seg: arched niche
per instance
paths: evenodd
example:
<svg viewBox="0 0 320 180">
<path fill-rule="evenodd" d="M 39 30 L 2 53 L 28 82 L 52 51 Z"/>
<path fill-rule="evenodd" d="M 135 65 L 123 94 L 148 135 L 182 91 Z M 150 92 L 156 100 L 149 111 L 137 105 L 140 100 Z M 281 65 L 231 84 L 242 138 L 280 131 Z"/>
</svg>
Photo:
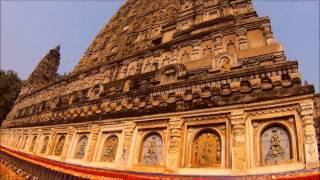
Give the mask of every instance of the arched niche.
<svg viewBox="0 0 320 180">
<path fill-rule="evenodd" d="M 292 142 L 291 138 L 290 133 L 286 127 L 280 124 L 270 124 L 263 129 L 260 134 L 260 140 L 259 138 L 260 146 L 260 155 L 261 165 L 276 165 L 285 163 L 290 162 L 291 159 L 293 159 L 292 146 Z"/>
<path fill-rule="evenodd" d="M 85 155 L 86 149 L 88 142 L 88 137 L 86 135 L 82 135 L 79 139 L 74 152 L 74 158 L 77 159 L 83 159 Z"/>
<path fill-rule="evenodd" d="M 55 147 L 54 154 L 56 156 L 60 156 L 62 153 L 66 138 L 64 137 L 66 136 L 61 136 L 58 140 Z"/>
<path fill-rule="evenodd" d="M 187 73 L 185 69 L 184 65 L 180 64 L 172 64 L 165 66 L 158 70 L 158 71 L 155 76 L 155 80 L 153 80 L 153 82 L 160 83 L 160 85 L 168 84 L 177 82 L 180 79 L 186 77 Z"/>
<path fill-rule="evenodd" d="M 150 132 L 152 133 L 149 133 L 143 138 L 140 149 L 140 163 L 146 165 L 160 165 L 161 162 L 163 157 L 163 149 L 164 145 L 162 136 L 158 133 L 154 132 Z"/>
<path fill-rule="evenodd" d="M 30 146 L 29 151 L 32 152 L 34 151 L 35 143 L 36 145 L 37 136 L 34 136 L 31 142 Z"/>
<path fill-rule="evenodd" d="M 46 152 L 48 144 L 49 138 L 49 136 L 45 136 L 43 140 L 42 146 L 40 152 L 42 154 L 44 154 Z"/>
<path fill-rule="evenodd" d="M 28 138 L 28 136 L 26 136 L 22 144 L 21 149 L 24 150 L 25 149 Z"/>
<path fill-rule="evenodd" d="M 227 53 L 222 53 L 224 54 L 221 54 L 217 57 L 215 59 L 212 63 L 213 70 L 220 70 L 222 72 L 229 72 L 234 65 L 236 65 L 236 60 L 235 56 Z"/>
<path fill-rule="evenodd" d="M 118 147 L 119 142 L 119 138 L 115 135 L 109 135 L 105 140 L 104 144 L 103 149 L 100 160 L 106 162 L 114 162 L 115 160 Z"/>
<path fill-rule="evenodd" d="M 192 153 L 190 158 L 191 164 L 194 167 L 209 167 L 216 166 L 221 164 L 222 154 L 222 143 L 220 135 L 214 130 L 212 129 L 207 129 L 207 128 L 201 130 L 194 135 L 193 139 L 193 143 L 191 144 L 192 148 Z"/>
</svg>

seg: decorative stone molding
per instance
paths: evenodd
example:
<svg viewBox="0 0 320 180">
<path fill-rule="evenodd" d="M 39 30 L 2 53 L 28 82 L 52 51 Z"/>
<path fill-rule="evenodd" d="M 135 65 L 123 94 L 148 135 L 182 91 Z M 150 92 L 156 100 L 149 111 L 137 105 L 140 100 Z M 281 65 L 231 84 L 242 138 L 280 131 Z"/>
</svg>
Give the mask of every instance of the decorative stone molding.
<svg viewBox="0 0 320 180">
<path fill-rule="evenodd" d="M 134 130 L 136 125 L 135 123 L 131 121 L 128 121 L 124 123 L 124 128 L 123 132 L 124 136 L 123 141 L 123 147 L 121 148 L 122 152 L 120 154 L 120 163 L 125 164 L 127 163 L 129 156 L 129 154 L 131 146 L 131 142 Z"/>
<path fill-rule="evenodd" d="M 247 35 L 247 30 L 244 28 L 239 28 L 236 32 L 238 36 L 239 42 L 240 51 L 241 50 L 249 49 L 248 48 L 248 39 L 246 33 Z"/>
<path fill-rule="evenodd" d="M 319 157 L 317 143 L 315 130 L 314 125 L 313 113 L 314 111 L 314 105 L 312 100 L 307 100 L 300 103 L 302 120 L 303 125 L 305 150 L 306 166 L 307 169 L 311 169 L 317 167 L 319 167 Z"/>
<path fill-rule="evenodd" d="M 96 125 L 93 125 L 91 129 L 89 144 L 88 149 L 87 147 L 86 158 L 84 158 L 88 161 L 92 161 L 93 159 L 94 151 L 96 146 L 98 135 L 100 130 L 100 126 Z"/>
<path fill-rule="evenodd" d="M 222 42 L 223 35 L 221 34 L 214 34 L 212 38 L 213 38 L 213 44 L 215 56 L 217 56 L 221 53 L 223 52 L 223 40 Z"/>
<path fill-rule="evenodd" d="M 166 168 L 167 170 L 172 171 L 177 170 L 179 166 L 181 153 L 181 146 L 182 138 L 181 140 L 182 133 L 182 129 L 183 120 L 179 117 L 171 117 L 169 123 L 169 130 L 168 151 L 166 164 Z"/>
<path fill-rule="evenodd" d="M 69 126 L 67 130 L 66 140 L 65 142 L 61 156 L 61 160 L 63 160 L 63 161 L 67 158 L 67 154 L 69 150 L 69 148 L 71 144 L 72 139 L 75 131 L 75 128 L 71 126 Z"/>
<path fill-rule="evenodd" d="M 247 143 L 246 138 L 246 129 L 244 115 L 244 111 L 242 110 L 236 110 L 231 112 L 231 117 L 232 135 L 232 139 L 233 143 L 232 148 L 232 171 L 235 175 L 236 174 L 247 171 L 246 170 L 246 166 L 247 162 L 246 161 L 247 157 L 246 144 Z"/>
<path fill-rule="evenodd" d="M 267 45 L 270 45 L 275 43 L 275 41 L 273 33 L 271 29 L 271 25 L 270 23 L 266 23 L 262 25 L 263 33 L 267 43 Z"/>
</svg>

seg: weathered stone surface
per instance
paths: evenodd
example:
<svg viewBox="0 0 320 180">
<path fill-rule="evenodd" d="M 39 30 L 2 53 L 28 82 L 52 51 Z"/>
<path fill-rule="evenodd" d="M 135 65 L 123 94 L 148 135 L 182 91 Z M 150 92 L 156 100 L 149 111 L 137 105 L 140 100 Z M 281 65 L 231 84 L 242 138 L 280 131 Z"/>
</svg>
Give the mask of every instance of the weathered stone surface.
<svg viewBox="0 0 320 180">
<path fill-rule="evenodd" d="M 320 107 L 319 96 L 314 97 L 314 89 L 312 85 L 302 84 L 297 61 L 287 61 L 281 44 L 276 42 L 268 17 L 258 17 L 253 8 L 250 0 L 128 0 L 96 37 L 72 72 L 67 75 L 57 79 L 56 72 L 59 62 L 59 48 L 51 50 L 39 64 L 27 82 L 22 92 L 0 130 L 1 145 L 59 161 L 97 167 L 135 171 L 162 173 L 204 175 L 237 175 L 262 174 L 315 168 L 319 166 L 318 156 Z M 41 150 L 47 144 L 46 150 Z"/>
</svg>

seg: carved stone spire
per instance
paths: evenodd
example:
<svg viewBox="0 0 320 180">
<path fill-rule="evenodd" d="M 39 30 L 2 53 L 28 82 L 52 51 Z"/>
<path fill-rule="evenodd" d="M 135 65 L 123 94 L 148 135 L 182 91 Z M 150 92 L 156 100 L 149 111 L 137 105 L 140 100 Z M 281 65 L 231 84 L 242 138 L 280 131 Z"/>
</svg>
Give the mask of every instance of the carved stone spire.
<svg viewBox="0 0 320 180">
<path fill-rule="evenodd" d="M 53 49 L 51 49 L 39 63 L 27 80 L 22 90 L 21 94 L 29 93 L 31 91 L 37 89 L 46 85 L 56 80 L 58 75 L 57 72 L 60 62 L 60 45 L 59 45 Z"/>
</svg>

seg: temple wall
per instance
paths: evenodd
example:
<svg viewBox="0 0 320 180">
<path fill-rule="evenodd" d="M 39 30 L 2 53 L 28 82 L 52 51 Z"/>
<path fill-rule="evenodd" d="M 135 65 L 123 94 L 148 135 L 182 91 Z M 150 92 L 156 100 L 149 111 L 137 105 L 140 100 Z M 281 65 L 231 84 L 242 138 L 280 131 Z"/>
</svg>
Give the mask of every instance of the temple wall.
<svg viewBox="0 0 320 180">
<path fill-rule="evenodd" d="M 134 118 L 125 118 L 113 120 L 98 120 L 91 123 L 84 123 L 37 127 L 1 129 L 1 145 L 11 149 L 59 161 L 87 166 L 147 172 L 169 173 L 195 175 L 227 175 L 258 174 L 308 169 L 319 167 L 317 143 L 313 117 L 314 103 L 311 95 L 297 97 L 285 98 L 276 100 L 252 103 L 244 105 L 237 105 L 174 113 L 143 116 Z"/>
</svg>

